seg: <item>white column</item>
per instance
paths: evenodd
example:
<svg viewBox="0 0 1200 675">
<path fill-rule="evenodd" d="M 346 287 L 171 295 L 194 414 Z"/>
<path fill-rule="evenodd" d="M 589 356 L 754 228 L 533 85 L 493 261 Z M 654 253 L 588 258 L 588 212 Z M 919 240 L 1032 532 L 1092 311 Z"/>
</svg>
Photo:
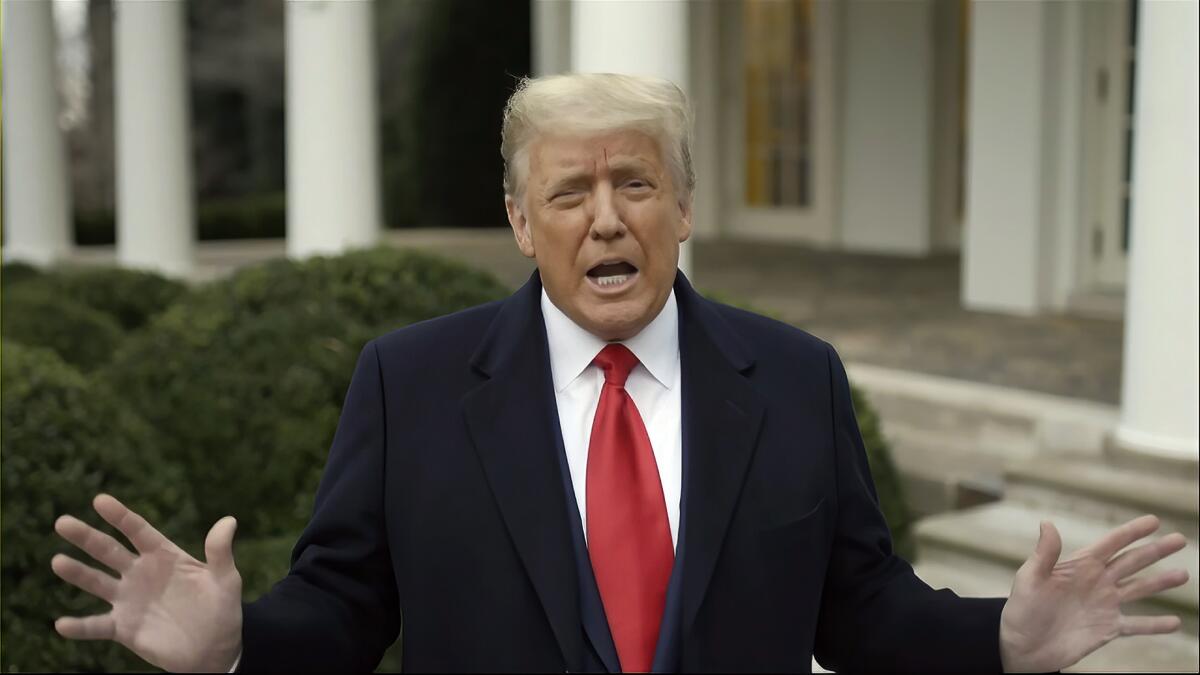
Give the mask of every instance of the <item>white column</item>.
<svg viewBox="0 0 1200 675">
<path fill-rule="evenodd" d="M 1197 224 L 1200 220 L 1198 154 L 1198 94 L 1196 63 L 1200 61 L 1197 2 L 1141 2 L 1136 62 L 1130 258 L 1126 302 L 1121 422 L 1115 438 L 1121 446 L 1154 454 L 1197 460 L 1198 448 L 1199 367 L 1198 308 L 1200 304 Z"/>
<path fill-rule="evenodd" d="M 289 0 L 286 4 L 287 172 L 287 254 L 295 258 L 328 254 L 374 245 L 379 239 L 382 222 L 372 1 L 339 2 Z"/>
<path fill-rule="evenodd" d="M 59 110 L 54 27 L 51 2 L 10 1 L 3 4 L 3 29 L 4 61 L 3 92 L 4 260 L 19 260 L 42 265 L 58 261 L 69 251 L 71 239 L 70 221 L 71 207 L 64 140 L 58 124 Z"/>
<path fill-rule="evenodd" d="M 716 239 L 721 234 L 721 170 L 720 155 L 723 133 L 720 123 L 721 89 L 720 32 L 720 5 L 715 2 L 696 2 L 689 5 L 690 36 L 689 41 L 690 86 L 685 87 L 695 112 L 695 121 L 691 151 L 696 180 L 693 204 L 693 228 L 692 239 Z"/>
<path fill-rule="evenodd" d="M 531 51 L 532 73 L 537 77 L 568 72 L 571 68 L 571 13 L 572 3 L 562 0 L 532 0 L 531 5 L 532 38 Z"/>
<path fill-rule="evenodd" d="M 171 276 L 188 276 L 193 268 L 194 238 L 194 206 L 190 140 L 189 83 L 186 61 L 185 3 L 180 0 L 159 0 L 154 2 L 119 0 L 114 3 L 114 88 L 116 164 L 117 260 L 123 266 L 155 270 Z"/>
<path fill-rule="evenodd" d="M 920 256 L 930 251 L 932 214 L 933 88 L 934 68 L 933 3 L 929 0 L 898 2 L 859 0 L 845 5 L 844 94 L 844 153 L 842 195 L 842 242 L 846 249 Z"/>
<path fill-rule="evenodd" d="M 661 77 L 670 80 L 685 90 L 689 89 L 688 6 L 684 0 L 574 0 L 572 4 L 571 37 L 572 71 L 581 72 L 608 72 Z M 690 247 L 685 244 L 680 251 L 679 267 L 686 272 L 690 271 Z"/>
<path fill-rule="evenodd" d="M 1042 216 L 1044 175 L 1042 157 L 1045 128 L 1046 7 L 1040 2 L 972 2 L 966 162 L 966 195 L 962 283 L 963 301 L 968 308 L 1026 314 L 1039 312 L 1043 301 L 1041 256 L 1047 253 L 1043 248 Z"/>
</svg>

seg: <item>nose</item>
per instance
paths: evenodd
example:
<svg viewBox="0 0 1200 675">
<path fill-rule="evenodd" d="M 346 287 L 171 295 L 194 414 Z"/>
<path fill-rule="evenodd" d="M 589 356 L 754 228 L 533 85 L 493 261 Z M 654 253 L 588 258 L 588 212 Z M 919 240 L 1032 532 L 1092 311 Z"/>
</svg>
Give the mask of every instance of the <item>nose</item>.
<svg viewBox="0 0 1200 675">
<path fill-rule="evenodd" d="M 607 240 L 622 236 L 626 231 L 626 227 L 622 220 L 616 201 L 616 193 L 610 185 L 602 184 L 598 188 L 594 197 L 595 211 L 590 232 L 591 238 L 597 240 Z"/>
</svg>

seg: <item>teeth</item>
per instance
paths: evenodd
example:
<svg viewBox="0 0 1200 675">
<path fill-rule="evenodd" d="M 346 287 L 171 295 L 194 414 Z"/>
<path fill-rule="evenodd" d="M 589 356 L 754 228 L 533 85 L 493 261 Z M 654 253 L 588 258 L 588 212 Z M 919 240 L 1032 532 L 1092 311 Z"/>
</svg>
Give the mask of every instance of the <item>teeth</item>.
<svg viewBox="0 0 1200 675">
<path fill-rule="evenodd" d="M 618 285 L 623 283 L 631 276 L 627 274 L 622 274 L 620 275 L 615 275 L 599 277 L 597 279 L 599 285 L 604 286 Z"/>
</svg>

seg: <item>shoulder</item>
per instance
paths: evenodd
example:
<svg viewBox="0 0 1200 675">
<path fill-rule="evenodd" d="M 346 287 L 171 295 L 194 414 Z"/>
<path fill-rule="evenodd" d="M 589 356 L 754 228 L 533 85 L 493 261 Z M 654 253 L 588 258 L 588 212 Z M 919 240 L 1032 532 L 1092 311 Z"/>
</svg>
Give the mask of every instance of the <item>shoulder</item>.
<svg viewBox="0 0 1200 675">
<path fill-rule="evenodd" d="M 826 363 L 831 356 L 836 357 L 836 353 L 831 345 L 822 339 L 790 324 L 743 309 L 709 300 L 704 300 L 746 345 L 757 360 L 775 361 L 779 360 Z"/>
<path fill-rule="evenodd" d="M 411 324 L 375 338 L 371 343 L 377 351 L 382 362 L 393 362 L 424 363 L 428 365 L 440 365 L 449 362 L 463 364 L 476 348 L 481 338 L 506 300 L 497 300 L 446 315 Z"/>
</svg>

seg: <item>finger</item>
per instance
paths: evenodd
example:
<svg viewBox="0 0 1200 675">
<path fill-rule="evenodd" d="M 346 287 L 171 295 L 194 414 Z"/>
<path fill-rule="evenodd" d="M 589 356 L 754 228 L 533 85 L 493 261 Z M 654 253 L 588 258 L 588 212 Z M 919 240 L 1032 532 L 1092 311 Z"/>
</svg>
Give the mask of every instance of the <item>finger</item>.
<svg viewBox="0 0 1200 675">
<path fill-rule="evenodd" d="M 118 580 L 113 577 L 62 554 L 52 557 L 51 566 L 55 574 L 65 581 L 111 604 L 115 600 Z"/>
<path fill-rule="evenodd" d="M 1140 571 L 1163 558 L 1180 550 L 1186 545 L 1186 540 L 1181 533 L 1173 533 L 1156 540 L 1125 551 L 1110 561 L 1107 566 L 1110 575 L 1117 580 L 1123 579 Z"/>
<path fill-rule="evenodd" d="M 226 516 L 218 521 L 210 530 L 205 541 L 205 550 L 206 562 L 218 576 L 226 574 L 234 569 L 234 564 L 232 548 L 234 536 L 237 528 L 237 520 L 231 516 Z"/>
<path fill-rule="evenodd" d="M 107 614 L 84 617 L 63 617 L 56 620 L 54 625 L 57 632 L 64 637 L 77 640 L 112 640 L 115 636 L 115 623 L 112 614 Z"/>
<path fill-rule="evenodd" d="M 116 528 L 132 543 L 137 551 L 141 553 L 151 552 L 170 545 L 170 541 L 153 527 L 141 516 L 128 508 L 112 496 L 105 494 L 100 494 L 93 501 L 93 506 L 103 519 Z"/>
<path fill-rule="evenodd" d="M 63 515 L 55 521 L 55 531 L 66 540 L 87 553 L 94 559 L 119 573 L 126 571 L 133 564 L 135 557 L 127 548 L 113 537 L 71 516 Z"/>
<path fill-rule="evenodd" d="M 1177 569 L 1161 573 L 1148 578 L 1130 577 L 1118 583 L 1119 601 L 1123 603 L 1136 601 L 1165 590 L 1183 585 L 1188 580 L 1188 572 Z"/>
<path fill-rule="evenodd" d="M 1179 616 L 1123 616 L 1120 623 L 1121 635 L 1139 635 L 1160 634 L 1173 632 L 1180 627 L 1181 621 Z"/>
<path fill-rule="evenodd" d="M 1159 519 L 1153 515 L 1144 515 L 1127 522 L 1110 531 L 1092 545 L 1091 550 L 1094 554 L 1106 561 L 1130 544 L 1156 531 L 1159 526 Z"/>
<path fill-rule="evenodd" d="M 1056 528 L 1050 521 L 1041 521 L 1040 526 L 1040 531 L 1033 557 L 1035 571 L 1043 578 L 1049 575 L 1057 563 L 1062 551 L 1062 542 L 1061 537 Z"/>
</svg>

